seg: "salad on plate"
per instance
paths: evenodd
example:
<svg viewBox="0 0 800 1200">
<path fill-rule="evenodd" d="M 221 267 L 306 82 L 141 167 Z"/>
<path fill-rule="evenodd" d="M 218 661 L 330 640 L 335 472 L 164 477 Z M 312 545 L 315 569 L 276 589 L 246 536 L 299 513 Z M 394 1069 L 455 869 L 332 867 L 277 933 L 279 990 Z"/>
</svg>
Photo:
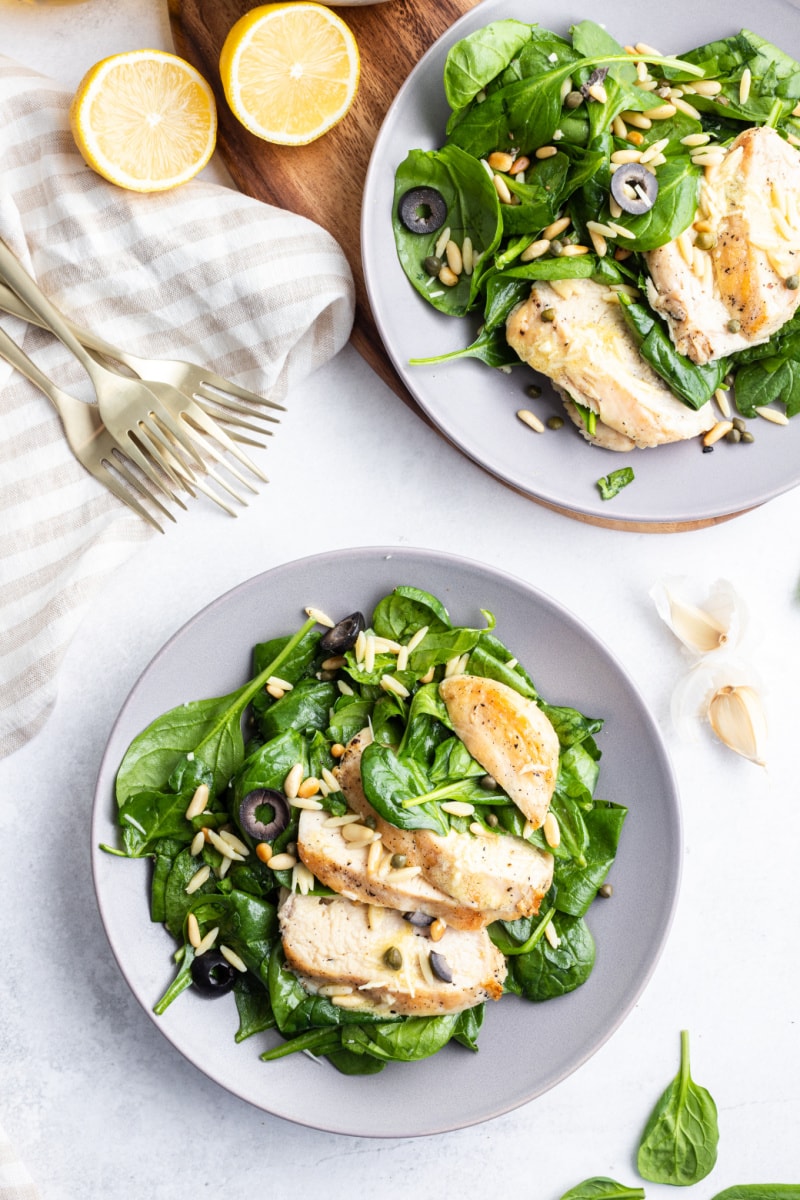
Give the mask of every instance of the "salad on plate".
<svg viewBox="0 0 800 1200">
<path fill-rule="evenodd" d="M 280 1039 L 260 1056 L 267 1061 L 301 1050 L 326 1058 L 345 1074 L 373 1074 L 388 1062 L 426 1059 L 451 1041 L 475 1051 L 486 1005 L 510 994 L 535 1003 L 565 995 L 585 983 L 594 967 L 595 947 L 586 916 L 599 891 L 605 896 L 627 809 L 597 795 L 602 720 L 541 698 L 532 677 L 497 636 L 494 616 L 485 610 L 474 627 L 455 626 L 438 598 L 414 586 L 399 586 L 377 603 L 368 621 L 359 611 L 335 621 L 314 608 L 297 631 L 273 637 L 253 648 L 252 679 L 224 697 L 188 702 L 158 717 L 131 742 L 116 773 L 119 846 L 104 848 L 133 859 L 151 859 L 150 916 L 176 939 L 174 976 L 154 1008 L 160 1014 L 189 987 L 212 997 L 233 991 L 238 1015 L 237 1041 L 274 1029 Z"/>
<path fill-rule="evenodd" d="M 392 226 L 399 260 L 411 285 L 436 310 L 458 318 L 475 314 L 477 329 L 470 343 L 418 365 L 472 357 L 506 372 L 525 363 L 547 378 L 564 401 L 565 413 L 589 442 L 621 452 L 699 437 L 707 451 L 720 441 L 749 443 L 755 417 L 784 425 L 800 408 L 800 64 L 748 29 L 670 57 L 641 42 L 623 46 L 602 26 L 588 19 L 571 27 L 568 37 L 512 18 L 492 21 L 452 45 L 445 59 L 443 85 L 450 112 L 438 149 L 412 149 L 396 169 Z M 518 415 L 542 431 L 536 414 L 525 408 Z"/>
</svg>

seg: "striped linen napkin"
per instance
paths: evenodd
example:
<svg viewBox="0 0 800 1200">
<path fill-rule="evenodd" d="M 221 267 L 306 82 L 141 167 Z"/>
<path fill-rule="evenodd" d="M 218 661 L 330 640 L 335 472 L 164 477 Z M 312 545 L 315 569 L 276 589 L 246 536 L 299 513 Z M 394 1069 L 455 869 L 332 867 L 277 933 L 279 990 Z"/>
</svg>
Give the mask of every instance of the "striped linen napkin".
<svg viewBox="0 0 800 1200">
<path fill-rule="evenodd" d="M 115 188 L 86 167 L 73 144 L 67 117 L 70 95 L 59 85 L 0 55 L 0 126 L 3 146 L 0 179 L 0 235 L 56 304 L 77 321 L 136 354 L 192 360 L 280 402 L 297 382 L 335 355 L 347 341 L 352 326 L 354 297 L 351 273 L 339 245 L 314 222 L 198 179 L 171 192 L 141 195 Z M 16 750 L 41 728 L 55 700 L 57 669 L 86 605 L 106 577 L 154 532 L 73 460 L 58 419 L 46 398 L 0 359 L 0 758 Z M 16 319 L 0 315 L 4 328 L 63 389 L 88 398 L 85 373 L 59 342 Z"/>
<path fill-rule="evenodd" d="M 13 1146 L 0 1125 L 0 1200 L 39 1200 L 39 1193 L 27 1169 L 17 1156 Z"/>
</svg>

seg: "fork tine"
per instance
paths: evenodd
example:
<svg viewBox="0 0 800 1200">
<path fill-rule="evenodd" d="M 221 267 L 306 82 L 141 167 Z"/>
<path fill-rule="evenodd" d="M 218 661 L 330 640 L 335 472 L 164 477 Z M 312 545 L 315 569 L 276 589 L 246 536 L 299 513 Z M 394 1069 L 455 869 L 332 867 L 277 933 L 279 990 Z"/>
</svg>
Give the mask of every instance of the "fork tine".
<svg viewBox="0 0 800 1200">
<path fill-rule="evenodd" d="M 126 505 L 145 520 L 159 532 L 163 534 L 164 530 L 160 524 L 132 494 L 127 488 L 123 487 L 104 461 L 102 465 L 103 469 L 103 480 L 104 486 Z M 172 514 L 166 513 L 173 520 Z"/>
<path fill-rule="evenodd" d="M 160 466 L 169 479 L 179 488 L 184 488 L 191 495 L 193 494 L 186 480 L 181 479 L 172 471 L 164 460 L 164 456 L 157 451 L 157 457 L 153 456 L 146 444 L 129 431 L 126 445 L 122 447 L 123 451 L 166 496 L 186 511 L 186 506 L 182 499 L 168 487 L 159 474 L 156 465 Z"/>
<path fill-rule="evenodd" d="M 195 406 L 191 415 L 193 421 L 209 436 L 216 439 L 226 450 L 236 458 L 255 475 L 264 482 L 268 482 L 268 478 L 252 461 L 227 434 L 217 422 L 212 420 L 199 406 Z"/>
<path fill-rule="evenodd" d="M 222 397 L 219 392 L 206 388 L 202 383 L 194 393 L 194 398 L 204 406 L 213 404 L 219 407 L 223 411 L 253 417 L 257 420 L 273 424 L 280 424 L 280 419 L 267 412 L 256 411 L 257 405 L 255 401 L 248 404 L 243 404 L 233 397 Z M 269 432 L 263 429 L 258 432 Z"/>
<path fill-rule="evenodd" d="M 270 429 L 262 429 L 251 422 L 243 419 L 232 411 L 215 408 L 202 399 L 194 398 L 206 415 L 227 427 L 232 427 L 229 434 L 237 441 L 261 448 L 265 448 L 265 443 L 238 433 L 234 430 L 245 429 L 258 433 L 262 436 L 274 437 L 274 431 Z"/>
<path fill-rule="evenodd" d="M 214 461 L 224 465 L 225 469 L 237 479 L 254 494 L 257 494 L 257 489 L 234 467 L 224 459 L 212 442 L 204 438 L 202 443 L 205 451 Z M 218 484 L 241 504 L 247 507 L 247 500 L 228 483 L 213 467 L 203 460 L 201 464 L 202 473 L 211 476 Z M 169 430 L 165 425 L 164 435 L 168 440 L 172 440 L 172 436 Z M 193 483 L 199 483 L 197 475 L 193 473 Z M 187 429 L 191 431 L 191 426 L 187 421 Z"/>
<path fill-rule="evenodd" d="M 201 492 L 216 503 L 231 516 L 237 516 L 236 511 L 213 490 L 206 485 L 197 475 L 195 469 L 178 455 L 184 444 L 183 440 L 179 442 L 172 433 L 171 420 L 167 420 L 167 414 L 159 414 L 153 418 L 153 424 L 141 424 L 142 431 L 150 440 L 163 460 L 165 455 L 176 471 L 186 472 L 191 485 L 188 490 L 195 489 Z M 193 449 L 192 453 L 198 458 L 199 469 L 210 476 L 245 507 L 247 501 L 217 475 L 213 468 L 208 467 Z"/>
<path fill-rule="evenodd" d="M 149 501 L 165 515 L 171 521 L 176 522 L 174 514 L 162 504 L 160 500 L 143 486 L 132 471 L 128 468 L 124 453 L 120 450 L 115 450 L 109 464 L 126 482 L 131 487 L 137 490 L 139 494 Z"/>
<path fill-rule="evenodd" d="M 279 403 L 266 397 L 262 396 L 216 374 L 203 368 L 204 378 L 200 387 L 222 393 L 223 397 L 228 396 L 234 396 L 240 399 L 249 401 L 260 407 L 266 407 L 285 412 L 285 407 Z"/>
</svg>

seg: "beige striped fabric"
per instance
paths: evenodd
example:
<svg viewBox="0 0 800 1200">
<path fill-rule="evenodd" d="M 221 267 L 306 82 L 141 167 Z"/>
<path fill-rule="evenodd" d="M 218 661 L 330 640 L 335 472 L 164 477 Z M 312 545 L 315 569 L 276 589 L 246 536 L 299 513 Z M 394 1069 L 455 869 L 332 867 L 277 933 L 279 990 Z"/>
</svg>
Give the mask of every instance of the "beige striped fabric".
<svg viewBox="0 0 800 1200">
<path fill-rule="evenodd" d="M 19 1159 L 10 1141 L 0 1125 L 0 1200 L 39 1200 L 39 1193 L 26 1167 Z"/>
<path fill-rule="evenodd" d="M 60 86 L 0 55 L 0 235 L 57 306 L 81 324 L 137 354 L 193 360 L 262 394 L 284 401 L 292 386 L 338 352 L 350 335 L 354 304 L 351 272 L 338 244 L 313 222 L 199 179 L 171 192 L 143 196 L 113 187 L 86 167 L 75 148 L 66 119 L 70 97 Z M 58 667 L 87 603 L 110 573 L 154 532 L 91 477 L 70 455 L 58 418 L 45 397 L 0 359 L 0 757 L 13 752 L 41 728 L 55 700 Z M 59 342 L 12 317 L 0 316 L 3 327 L 59 386 L 87 401 L 92 397 L 83 370 Z"/>
</svg>

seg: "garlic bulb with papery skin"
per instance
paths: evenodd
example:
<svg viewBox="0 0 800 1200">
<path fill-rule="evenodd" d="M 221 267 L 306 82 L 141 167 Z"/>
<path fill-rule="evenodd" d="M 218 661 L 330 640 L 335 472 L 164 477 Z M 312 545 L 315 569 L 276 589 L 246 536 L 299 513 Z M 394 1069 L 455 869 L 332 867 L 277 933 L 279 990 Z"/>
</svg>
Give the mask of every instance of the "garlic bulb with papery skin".
<svg viewBox="0 0 800 1200">
<path fill-rule="evenodd" d="M 708 724 L 722 743 L 736 753 L 760 766 L 765 766 L 767 724 L 760 683 L 753 668 L 741 660 L 723 658 L 703 660 L 693 667 L 675 689 L 672 699 L 672 717 L 677 731 L 688 740 L 696 741 L 703 725 Z"/>
<path fill-rule="evenodd" d="M 705 597 L 698 601 L 695 588 L 685 578 L 669 577 L 652 587 L 650 594 L 660 616 L 682 643 L 696 656 L 716 653 L 723 650 L 732 650 L 740 643 L 746 626 L 746 613 L 744 604 L 729 581 L 720 579 L 714 583 Z"/>
</svg>

